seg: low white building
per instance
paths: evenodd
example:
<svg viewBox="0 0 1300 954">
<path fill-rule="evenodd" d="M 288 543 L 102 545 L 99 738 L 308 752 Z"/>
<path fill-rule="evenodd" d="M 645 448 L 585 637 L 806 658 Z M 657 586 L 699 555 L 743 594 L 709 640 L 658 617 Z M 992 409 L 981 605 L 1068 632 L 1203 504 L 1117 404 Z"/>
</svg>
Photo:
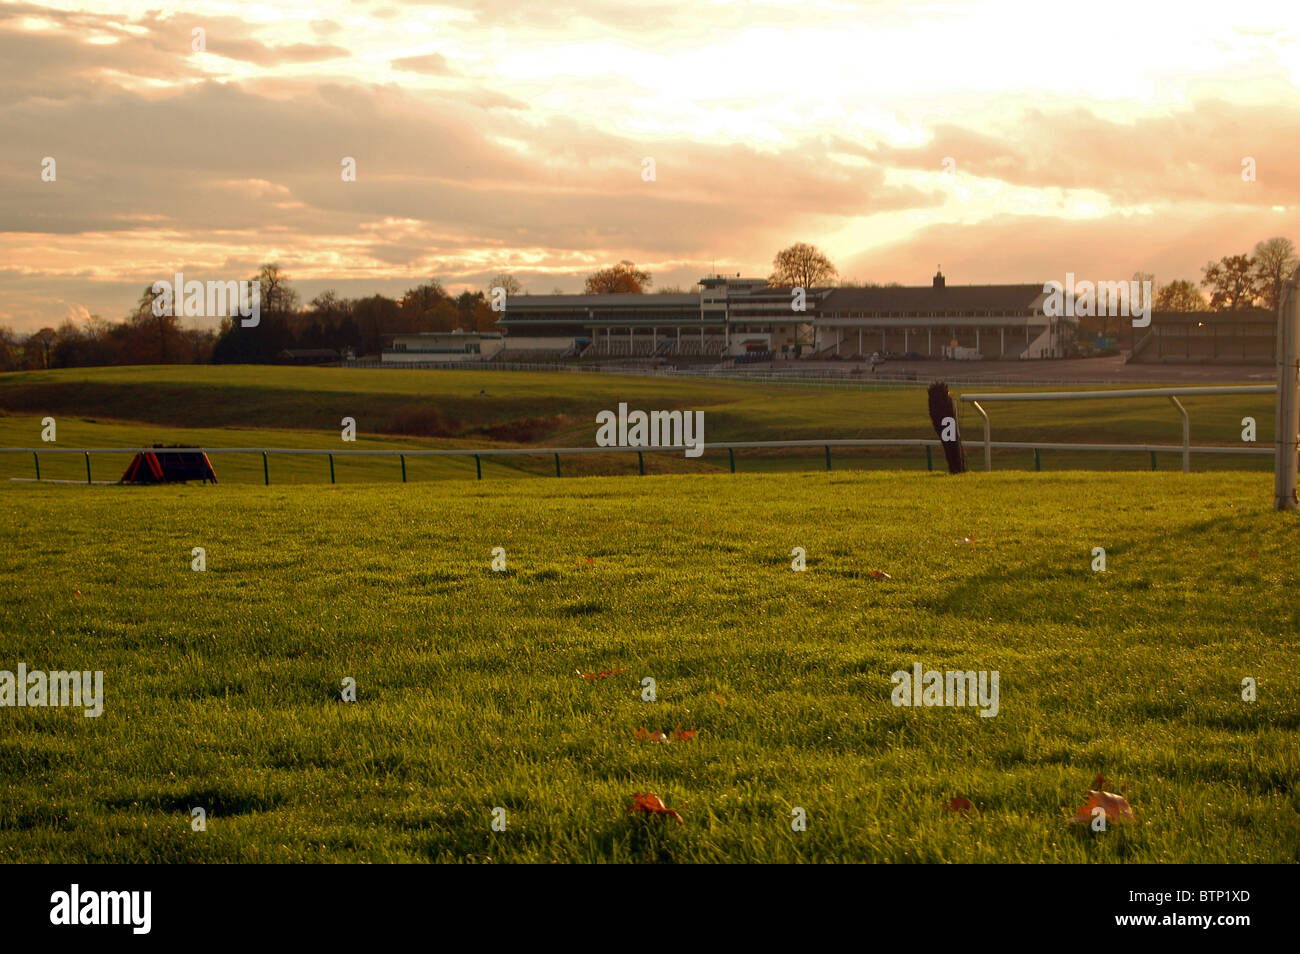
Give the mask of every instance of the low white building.
<svg viewBox="0 0 1300 954">
<path fill-rule="evenodd" d="M 463 361 L 480 361 L 489 359 L 503 348 L 503 335 L 496 332 L 466 332 L 458 330 L 451 332 L 426 332 L 397 334 L 393 336 L 391 345 L 383 350 L 381 358 L 383 364 L 439 363 Z"/>
</svg>

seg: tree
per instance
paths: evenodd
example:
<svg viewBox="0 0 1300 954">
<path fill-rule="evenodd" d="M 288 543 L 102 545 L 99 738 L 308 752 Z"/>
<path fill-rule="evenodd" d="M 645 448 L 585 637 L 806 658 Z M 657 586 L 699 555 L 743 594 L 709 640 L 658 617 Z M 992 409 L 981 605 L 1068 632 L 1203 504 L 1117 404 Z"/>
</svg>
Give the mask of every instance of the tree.
<svg viewBox="0 0 1300 954">
<path fill-rule="evenodd" d="M 490 279 L 485 289 L 486 294 L 490 296 L 494 288 L 500 287 L 505 289 L 507 298 L 522 294 L 524 289 L 521 283 L 511 274 L 502 272 L 495 275 Z"/>
<path fill-rule="evenodd" d="M 637 268 L 632 262 L 625 260 L 616 265 L 593 273 L 585 280 L 585 294 L 642 293 L 653 283 L 650 273 Z"/>
<path fill-rule="evenodd" d="M 6 326 L 0 326 L 0 371 L 18 370 L 22 350 L 12 330 Z"/>
<path fill-rule="evenodd" d="M 269 314 L 283 318 L 287 317 L 298 310 L 299 300 L 297 293 L 289 287 L 287 279 L 278 263 L 265 263 L 260 268 L 256 279 L 260 285 L 260 312 L 263 317 Z"/>
<path fill-rule="evenodd" d="M 268 363 L 283 350 L 294 346 L 294 334 L 292 323 L 298 320 L 299 300 L 298 293 L 289 287 L 287 278 L 277 263 L 262 264 L 253 280 L 259 283 L 259 323 L 252 327 L 244 327 L 241 321 L 223 322 L 220 336 L 213 347 L 211 360 L 216 363 Z"/>
<path fill-rule="evenodd" d="M 378 355 L 382 351 L 384 335 L 398 332 L 401 319 L 400 306 L 395 300 L 377 294 L 354 302 L 353 316 L 360 331 L 360 352 L 369 355 Z M 455 313 L 454 307 L 444 298 L 435 305 L 423 319 L 423 330 L 440 330 L 434 315 L 444 304 Z"/>
<path fill-rule="evenodd" d="M 1262 306 L 1276 313 L 1280 304 L 1284 286 L 1297 266 L 1296 248 L 1290 240 L 1283 237 L 1274 237 L 1256 244 L 1254 248 L 1255 275 Z"/>
<path fill-rule="evenodd" d="M 1176 280 L 1161 287 L 1156 295 L 1153 310 L 1164 312 L 1191 312 L 1208 310 L 1206 301 L 1194 282 L 1187 280 Z"/>
<path fill-rule="evenodd" d="M 1216 262 L 1210 262 L 1203 268 L 1204 276 L 1200 285 L 1211 289 L 1210 309 L 1217 311 L 1231 311 L 1247 309 L 1252 307 L 1260 292 L 1253 259 L 1246 255 L 1229 255 Z"/>
<path fill-rule="evenodd" d="M 181 330 L 180 333 L 185 353 L 189 354 L 193 363 L 206 363 L 211 359 L 217 335 L 215 331 L 210 329 L 191 328 Z"/>
<path fill-rule="evenodd" d="M 407 291 L 400 301 L 400 322 L 384 329 L 385 333 L 408 332 L 423 332 L 440 329 L 434 328 L 433 313 L 438 306 L 449 299 L 443 286 L 437 280 L 431 280 Z"/>
<path fill-rule="evenodd" d="M 152 359 L 153 363 L 164 364 L 168 362 L 168 342 L 179 342 L 179 327 L 176 312 L 181 309 L 183 291 L 179 289 L 174 290 L 171 309 L 161 309 L 164 314 L 155 314 L 154 303 L 162 294 L 154 291 L 152 286 L 146 286 L 128 323 L 139 329 L 141 338 L 133 349 L 132 359 L 141 362 Z"/>
<path fill-rule="evenodd" d="M 473 292 L 465 291 L 454 300 L 460 315 L 460 327 L 476 332 L 482 327 L 490 329 L 496 315 L 491 310 L 482 292 Z M 507 289 L 507 295 L 511 294 Z"/>
<path fill-rule="evenodd" d="M 57 335 L 53 328 L 45 327 L 30 335 L 27 340 L 28 367 L 32 368 L 47 369 L 51 367 L 51 356 L 57 340 Z"/>
<path fill-rule="evenodd" d="M 460 327 L 461 319 L 461 313 L 455 304 L 449 299 L 443 299 L 428 314 L 428 331 L 437 332 L 450 332 Z"/>
<path fill-rule="evenodd" d="M 773 261 L 774 270 L 768 281 L 770 286 L 782 286 L 801 287 L 807 289 L 828 284 L 836 278 L 838 272 L 827 256 L 814 246 L 800 241 L 778 252 Z"/>
</svg>

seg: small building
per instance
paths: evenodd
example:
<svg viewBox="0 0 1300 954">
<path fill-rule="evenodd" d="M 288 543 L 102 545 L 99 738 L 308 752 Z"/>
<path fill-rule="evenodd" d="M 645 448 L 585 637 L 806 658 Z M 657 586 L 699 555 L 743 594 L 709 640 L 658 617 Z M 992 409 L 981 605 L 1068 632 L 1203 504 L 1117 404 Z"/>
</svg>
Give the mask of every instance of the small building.
<svg viewBox="0 0 1300 954">
<path fill-rule="evenodd" d="M 466 332 L 458 330 L 450 332 L 426 332 L 393 334 L 391 345 L 383 350 L 380 361 L 384 364 L 445 363 L 467 361 L 480 361 L 492 358 L 503 346 L 503 335 L 496 332 Z"/>
</svg>

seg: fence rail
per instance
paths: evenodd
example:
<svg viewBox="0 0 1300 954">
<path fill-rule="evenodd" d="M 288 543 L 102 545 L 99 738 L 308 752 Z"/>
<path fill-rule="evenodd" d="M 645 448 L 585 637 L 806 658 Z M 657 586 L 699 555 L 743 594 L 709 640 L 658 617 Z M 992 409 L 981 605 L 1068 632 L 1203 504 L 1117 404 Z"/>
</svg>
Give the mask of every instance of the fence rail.
<svg viewBox="0 0 1300 954">
<path fill-rule="evenodd" d="M 1190 441 L 1190 416 L 1178 398 L 1213 395 L 1265 393 L 1276 394 L 1277 385 L 1249 385 L 1217 386 L 1177 387 L 1098 390 L 1094 391 L 965 393 L 960 396 L 963 402 L 969 402 L 982 417 L 984 429 L 985 471 L 992 471 L 991 451 L 995 444 L 991 439 L 991 421 L 981 402 L 1008 401 L 1012 402 L 1031 401 L 1119 399 L 1167 397 L 1180 413 L 1183 427 L 1183 442 L 1180 448 L 1183 456 L 1183 471 L 1189 474 L 1192 449 Z M 1236 452 L 1248 452 L 1254 449 L 1238 448 Z M 1274 454 L 1270 448 L 1267 453 Z"/>
<path fill-rule="evenodd" d="M 208 448 L 196 447 L 0 448 L 0 454 L 32 454 L 36 481 L 41 481 L 40 460 L 41 455 L 78 454 L 85 456 L 86 484 L 121 483 L 92 480 L 91 455 L 121 455 L 141 453 L 165 454 L 170 453 L 243 454 L 262 455 L 264 483 L 270 485 L 270 459 L 272 455 L 328 456 L 331 483 L 335 482 L 334 457 L 399 457 L 402 483 L 407 481 L 406 457 L 471 457 L 475 459 L 477 479 L 483 479 L 482 458 L 546 456 L 554 457 L 556 477 L 562 476 L 560 457 L 568 455 L 599 454 L 637 454 L 639 474 L 645 474 L 644 455 L 648 453 L 682 453 L 687 449 L 685 445 L 654 447 L 562 447 L 402 450 L 394 449 L 345 449 L 236 447 Z M 986 448 L 986 463 L 992 449 L 1033 451 L 1036 471 L 1041 469 L 1040 451 L 1052 451 L 1149 453 L 1152 471 L 1156 469 L 1157 453 L 1189 454 L 1274 456 L 1272 446 L 1253 447 L 1203 446 L 1156 444 L 1116 444 L 989 441 L 982 441 L 965 440 L 962 444 Z M 825 470 L 833 469 L 831 448 L 907 447 L 924 448 L 927 470 L 934 470 L 933 450 L 944 445 L 936 439 L 886 438 L 882 439 L 840 439 L 706 443 L 703 451 L 728 451 L 730 473 L 736 473 L 736 451 L 795 448 L 822 448 L 825 453 Z M 46 478 L 44 482 L 72 483 Z M 31 478 L 10 478 L 27 482 Z"/>
<path fill-rule="evenodd" d="M 889 371 L 884 363 L 873 375 L 864 361 L 861 366 L 848 362 L 844 368 L 737 368 L 726 362 L 683 367 L 631 367 L 608 364 L 569 362 L 526 363 L 486 361 L 439 362 L 389 362 L 359 359 L 339 363 L 337 367 L 366 370 L 536 371 L 693 378 L 808 387 L 873 389 L 928 386 L 930 379 L 941 378 L 952 386 L 981 387 L 1114 387 L 1114 379 L 1048 378 L 1024 378 L 1013 375 L 982 373 L 961 367 L 979 362 L 946 361 L 943 369 L 933 368 L 911 371 Z M 1225 377 L 1238 366 L 1224 366 Z"/>
</svg>

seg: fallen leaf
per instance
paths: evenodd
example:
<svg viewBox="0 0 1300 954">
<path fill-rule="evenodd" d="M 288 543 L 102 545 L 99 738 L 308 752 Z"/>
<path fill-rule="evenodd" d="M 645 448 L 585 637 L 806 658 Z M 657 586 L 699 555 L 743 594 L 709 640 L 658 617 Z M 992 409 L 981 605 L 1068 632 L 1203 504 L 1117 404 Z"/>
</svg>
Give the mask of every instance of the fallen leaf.
<svg viewBox="0 0 1300 954">
<path fill-rule="evenodd" d="M 964 814 L 970 811 L 972 807 L 972 803 L 964 797 L 960 796 L 955 796 L 945 808 L 947 812 Z"/>
<path fill-rule="evenodd" d="M 685 731 L 678 725 L 670 736 L 659 730 L 649 731 L 642 725 L 637 728 L 635 735 L 637 739 L 664 743 L 672 741 L 680 742 L 693 740 L 696 736 L 697 730 L 693 728 Z"/>
<path fill-rule="evenodd" d="M 721 694 L 715 694 L 715 698 L 721 703 L 726 704 L 727 700 L 725 696 Z"/>
<path fill-rule="evenodd" d="M 626 668 L 611 670 L 608 669 L 602 670 L 598 673 L 586 673 L 576 669 L 578 675 L 585 679 L 603 679 L 626 672 Z"/>
<path fill-rule="evenodd" d="M 629 812 L 639 812 L 657 815 L 667 815 L 673 817 L 679 824 L 684 824 L 683 820 L 679 813 L 668 808 L 659 796 L 653 793 L 633 793 L 634 802 L 628 806 Z"/>
<path fill-rule="evenodd" d="M 1105 786 L 1105 779 L 1100 772 L 1095 776 L 1093 789 L 1100 790 L 1104 790 Z"/>
<path fill-rule="evenodd" d="M 1100 807 L 1104 812 L 1108 823 L 1123 823 L 1136 821 L 1136 816 L 1132 808 L 1124 797 L 1110 792 L 1095 790 L 1089 792 L 1089 799 L 1078 811 L 1071 821 L 1077 823 L 1091 823 L 1093 819 L 1093 811 Z"/>
</svg>

